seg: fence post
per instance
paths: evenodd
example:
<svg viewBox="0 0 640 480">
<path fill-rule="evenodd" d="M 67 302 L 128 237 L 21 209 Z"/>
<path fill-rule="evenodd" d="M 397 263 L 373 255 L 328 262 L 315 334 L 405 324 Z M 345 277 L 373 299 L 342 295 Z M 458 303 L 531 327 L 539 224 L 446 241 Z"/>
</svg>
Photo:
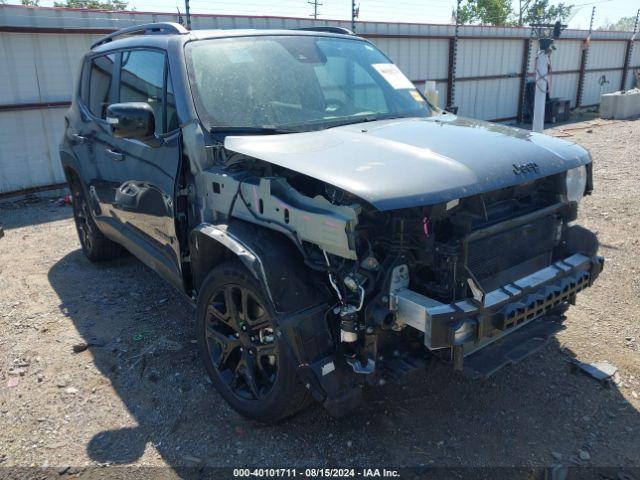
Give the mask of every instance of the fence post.
<svg viewBox="0 0 640 480">
<path fill-rule="evenodd" d="M 517 112 L 518 122 L 521 123 L 524 121 L 524 105 L 526 90 L 526 83 L 532 40 L 531 42 L 531 38 L 523 40 L 523 53 L 520 82 L 518 108 Z"/>
<path fill-rule="evenodd" d="M 588 53 L 590 45 L 592 30 L 593 32 L 593 25 L 595 14 L 596 7 L 594 6 L 592 9 L 589 31 L 588 35 L 583 44 L 579 74 L 575 108 L 579 108 L 581 104 L 584 85 L 586 67 L 588 59 Z"/>
<path fill-rule="evenodd" d="M 627 41 L 624 60 L 622 77 L 621 81 L 620 90 L 623 91 L 625 90 L 626 82 L 631 55 L 636 34 L 638 30 L 638 24 L 640 17 L 640 9 L 639 9 L 636 16 L 633 32 L 630 40 Z"/>
<path fill-rule="evenodd" d="M 455 79 L 457 55 L 457 44 L 460 24 L 459 20 L 461 0 L 457 0 L 456 15 L 456 21 L 454 33 L 454 37 L 449 39 L 449 48 L 447 86 L 447 96 L 446 109 L 453 107 L 453 103 L 455 98 Z"/>
<path fill-rule="evenodd" d="M 453 103 L 454 93 L 455 73 L 454 75 L 455 63 L 455 45 L 456 41 L 455 37 L 449 39 L 448 71 L 447 78 L 447 89 L 446 108 L 451 107 Z"/>
</svg>

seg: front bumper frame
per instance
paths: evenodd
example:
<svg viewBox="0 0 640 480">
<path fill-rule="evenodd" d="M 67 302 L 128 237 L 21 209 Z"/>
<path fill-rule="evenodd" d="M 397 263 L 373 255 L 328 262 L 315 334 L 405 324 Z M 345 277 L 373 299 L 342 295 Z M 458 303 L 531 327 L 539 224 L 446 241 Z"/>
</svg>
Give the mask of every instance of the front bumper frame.
<svg viewBox="0 0 640 480">
<path fill-rule="evenodd" d="M 464 346 L 464 355 L 469 354 L 531 321 L 566 303 L 574 303 L 576 294 L 585 288 L 591 286 L 603 268 L 604 258 L 597 256 L 590 257 L 579 253 L 575 253 L 540 270 L 501 287 L 486 294 L 483 303 L 468 298 L 454 303 L 445 304 L 405 288 L 392 294 L 392 303 L 395 308 L 396 318 L 399 323 L 408 325 L 424 333 L 424 345 L 430 350 Z"/>
</svg>

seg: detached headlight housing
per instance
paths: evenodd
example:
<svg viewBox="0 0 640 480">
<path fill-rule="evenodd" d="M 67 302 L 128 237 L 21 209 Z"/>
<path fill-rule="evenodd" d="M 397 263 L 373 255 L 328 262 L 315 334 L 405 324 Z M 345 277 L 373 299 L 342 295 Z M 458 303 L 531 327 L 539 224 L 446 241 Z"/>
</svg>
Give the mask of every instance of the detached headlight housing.
<svg viewBox="0 0 640 480">
<path fill-rule="evenodd" d="M 584 195 L 587 182 L 587 171 L 586 166 L 581 166 L 567 171 L 566 174 L 565 181 L 566 197 L 568 201 L 575 202 L 579 202 Z"/>
</svg>

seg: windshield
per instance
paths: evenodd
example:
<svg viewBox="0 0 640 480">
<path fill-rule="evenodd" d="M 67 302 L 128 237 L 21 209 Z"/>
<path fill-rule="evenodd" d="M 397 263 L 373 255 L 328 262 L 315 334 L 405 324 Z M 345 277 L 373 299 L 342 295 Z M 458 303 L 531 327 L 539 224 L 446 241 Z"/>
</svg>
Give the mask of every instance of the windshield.
<svg viewBox="0 0 640 480">
<path fill-rule="evenodd" d="M 190 80 L 198 114 L 211 130 L 298 131 L 327 128 L 333 126 L 387 118 L 426 116 L 430 115 L 429 105 L 407 78 L 379 50 L 363 40 L 329 37 L 296 35 L 292 36 L 262 36 L 215 39 L 188 43 L 186 51 Z"/>
</svg>

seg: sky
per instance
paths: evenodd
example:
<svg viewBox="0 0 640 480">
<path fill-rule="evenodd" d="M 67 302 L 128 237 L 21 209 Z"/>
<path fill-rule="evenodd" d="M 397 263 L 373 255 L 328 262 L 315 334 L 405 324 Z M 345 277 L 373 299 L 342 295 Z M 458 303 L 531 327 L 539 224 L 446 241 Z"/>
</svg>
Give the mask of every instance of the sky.
<svg viewBox="0 0 640 480">
<path fill-rule="evenodd" d="M 396 21 L 426 23 L 451 23 L 452 12 L 457 0 L 359 0 L 361 20 Z M 313 12 L 313 0 L 233 0 L 229 1 L 205 0 L 190 0 L 192 13 L 260 15 L 307 17 Z M 575 5 L 573 15 L 569 22 L 569 28 L 588 29 L 592 6 L 597 7 L 594 24 L 595 28 L 614 22 L 624 16 L 635 16 L 640 4 L 640 0 L 563 0 Z M 350 19 L 351 0 L 318 0 L 319 19 Z M 129 0 L 129 5 L 140 11 L 175 11 L 177 6 L 184 13 L 184 0 Z M 53 6 L 53 0 L 40 0 L 40 6 Z M 6 3 L 19 3 L 19 0 L 10 0 Z M 557 0 L 551 0 L 552 5 L 560 2 Z M 516 7 L 518 0 L 513 0 Z"/>
</svg>

